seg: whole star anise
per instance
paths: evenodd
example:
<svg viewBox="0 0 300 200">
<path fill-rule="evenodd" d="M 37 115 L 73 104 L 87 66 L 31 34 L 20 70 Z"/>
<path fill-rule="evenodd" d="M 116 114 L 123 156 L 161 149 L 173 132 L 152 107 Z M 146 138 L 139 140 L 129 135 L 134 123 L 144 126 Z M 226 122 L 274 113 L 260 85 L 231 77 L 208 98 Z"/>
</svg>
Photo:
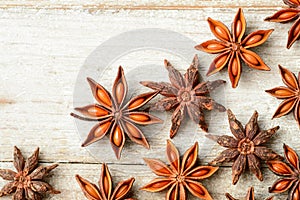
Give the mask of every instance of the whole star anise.
<svg viewBox="0 0 300 200">
<path fill-rule="evenodd" d="M 289 190 L 289 194 L 287 200 L 299 200 L 300 198 L 300 168 L 299 157 L 295 151 L 287 145 L 285 143 L 283 146 L 285 159 L 288 163 L 282 162 L 284 161 L 278 160 L 268 161 L 267 164 L 270 170 L 276 174 L 283 177 L 274 182 L 273 186 L 269 188 L 269 192 L 272 193 L 282 193 L 288 190 Z"/>
<path fill-rule="evenodd" d="M 82 120 L 98 122 L 91 130 L 82 146 L 85 147 L 103 138 L 108 132 L 110 135 L 110 139 L 111 145 L 118 159 L 120 158 L 122 149 L 125 142 L 125 134 L 134 142 L 143 146 L 149 149 L 149 145 L 145 137 L 141 131 L 136 125 L 145 125 L 163 122 L 158 118 L 153 116 L 146 112 L 137 110 L 144 105 L 157 95 L 158 92 L 145 93 L 132 98 L 126 105 L 124 102 L 128 89 L 127 84 L 122 67 L 120 65 L 112 90 L 112 95 L 102 86 L 90 78 L 87 78 L 91 88 L 94 97 L 98 103 L 89 105 L 83 107 L 75 108 L 75 110 L 81 113 L 85 118 L 71 112 L 71 116 Z"/>
<path fill-rule="evenodd" d="M 135 200 L 131 198 L 126 198 L 132 187 L 135 180 L 136 179 L 132 178 L 118 183 L 115 189 L 113 191 L 113 184 L 111 175 L 108 168 L 106 164 L 102 164 L 102 168 L 99 183 L 98 181 L 99 187 L 99 188 L 94 184 L 85 179 L 78 175 L 76 175 L 76 179 L 84 194 L 89 200 Z"/>
<path fill-rule="evenodd" d="M 194 196 L 202 199 L 211 200 L 212 198 L 205 187 L 199 182 L 196 180 L 201 180 L 209 177 L 215 173 L 218 169 L 218 167 L 208 166 L 197 166 L 196 163 L 198 155 L 198 145 L 197 141 L 190 149 L 188 149 L 185 153 L 182 158 L 182 162 L 180 159 L 180 155 L 177 149 L 171 141 L 167 140 L 166 154 L 170 165 L 165 164 L 161 161 L 157 159 L 144 159 L 147 164 L 155 174 L 161 177 L 155 179 L 140 189 L 151 192 L 158 192 L 169 188 L 166 196 L 166 200 L 171 200 L 178 199 L 183 200 L 187 199 L 186 189 Z"/>
<path fill-rule="evenodd" d="M 300 129 L 300 72 L 299 70 L 298 77 L 298 81 L 297 79 L 294 73 L 293 73 L 287 69 L 282 67 L 279 65 L 280 72 L 281 74 L 282 80 L 285 84 L 287 87 L 280 86 L 269 90 L 266 90 L 266 92 L 279 99 L 285 99 L 279 106 L 275 112 L 273 116 L 273 118 L 278 118 L 282 116 L 286 115 L 293 111 L 294 113 L 294 117 L 298 124 L 298 125 Z"/>
<path fill-rule="evenodd" d="M 264 43 L 269 37 L 273 30 L 259 30 L 254 32 L 250 34 L 244 38 L 244 34 L 246 29 L 246 21 L 243 13 L 241 7 L 238 11 L 232 24 L 232 28 L 231 35 L 229 30 L 222 22 L 218 21 L 208 18 L 209 25 L 212 32 L 219 40 L 210 40 L 196 46 L 194 47 L 198 50 L 204 51 L 211 54 L 222 53 L 215 58 L 211 64 L 207 74 L 209 76 L 221 70 L 226 66 L 228 66 L 228 72 L 233 88 L 237 87 L 242 71 L 241 63 L 240 58 L 250 67 L 254 69 L 263 70 L 270 70 L 270 69 L 257 54 L 247 49 L 258 46 Z"/>
<path fill-rule="evenodd" d="M 255 200 L 254 192 L 254 188 L 252 187 L 251 186 L 248 190 L 247 195 L 245 198 L 245 200 Z M 229 194 L 229 193 L 226 193 L 225 195 L 228 200 L 238 200 L 234 198 Z M 272 200 L 273 198 L 274 197 L 269 197 L 265 200 Z"/>
<path fill-rule="evenodd" d="M 289 22 L 295 20 L 297 20 L 295 22 L 290 29 L 288 33 L 288 37 L 287 48 L 289 49 L 294 43 L 298 38 L 299 40 L 300 32 L 300 19 L 299 15 L 300 11 L 300 1 L 298 0 L 283 0 L 284 3 L 289 6 L 289 8 L 285 8 L 276 12 L 274 15 L 266 18 L 265 21 L 278 22 L 283 22 L 281 23 Z"/>
<path fill-rule="evenodd" d="M 261 181 L 263 180 L 263 176 L 260 167 L 260 160 L 272 160 L 279 157 L 277 154 L 270 149 L 262 145 L 265 143 L 274 135 L 279 128 L 279 126 L 266 130 L 261 131 L 257 122 L 258 114 L 256 111 L 254 113 L 247 124 L 246 123 L 245 130 L 242 125 L 236 118 L 232 111 L 228 109 L 228 118 L 231 131 L 234 137 L 227 135 L 220 136 L 212 135 L 208 134 L 207 137 L 215 141 L 220 145 L 227 148 L 216 158 L 210 163 L 214 165 L 218 163 L 229 162 L 234 161 L 232 167 L 232 174 L 233 184 L 237 183 L 241 174 L 243 173 L 247 165 L 251 172 L 255 174 L 257 178 Z"/>
<path fill-rule="evenodd" d="M 13 163 L 15 168 L 18 172 L 15 172 L 9 169 L 0 169 L 0 176 L 5 180 L 11 181 L 2 187 L 0 193 L 0 197 L 8 195 L 14 193 L 12 198 L 15 200 L 38 200 L 42 199 L 44 195 L 48 193 L 54 194 L 58 194 L 61 192 L 52 188 L 54 187 L 43 181 L 44 177 L 48 175 L 50 171 L 57 167 L 59 164 L 54 164 L 50 166 L 38 166 L 38 162 L 39 148 L 37 148 L 33 154 L 25 160 L 20 150 L 16 147 L 14 147 L 14 159 Z"/>
<path fill-rule="evenodd" d="M 169 61 L 165 60 L 164 62 L 165 66 L 169 73 L 169 78 L 171 83 L 163 82 L 142 81 L 141 84 L 154 90 L 158 91 L 162 95 L 166 97 L 156 103 L 155 104 L 153 109 L 162 111 L 164 110 L 168 111 L 174 109 L 172 117 L 172 125 L 170 131 L 170 138 L 172 138 L 176 135 L 185 116 L 188 115 L 195 123 L 199 124 L 201 129 L 207 132 L 208 127 L 205 121 L 203 110 L 211 110 L 216 109 L 222 112 L 227 110 L 221 105 L 215 102 L 212 98 L 208 97 L 209 93 L 216 88 L 225 83 L 225 81 L 221 80 L 203 82 L 199 83 L 199 75 L 198 71 L 199 61 L 197 55 L 194 58 L 192 63 L 183 77 L 180 72 L 173 67 Z"/>
</svg>

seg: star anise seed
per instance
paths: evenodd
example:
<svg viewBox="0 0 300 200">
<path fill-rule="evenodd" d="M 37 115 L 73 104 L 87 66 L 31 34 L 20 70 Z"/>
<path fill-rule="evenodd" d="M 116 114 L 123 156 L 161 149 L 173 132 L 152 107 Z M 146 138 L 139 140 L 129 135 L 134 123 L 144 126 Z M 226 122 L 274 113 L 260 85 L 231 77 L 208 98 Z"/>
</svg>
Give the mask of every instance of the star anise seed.
<svg viewBox="0 0 300 200">
<path fill-rule="evenodd" d="M 248 190 L 247 195 L 245 198 L 245 200 L 255 200 L 254 192 L 254 188 L 252 187 L 251 186 Z M 226 193 L 225 195 L 228 200 L 238 200 L 234 198 L 229 194 L 229 193 Z M 274 197 L 269 197 L 265 200 L 272 200 L 273 198 Z"/>
</svg>

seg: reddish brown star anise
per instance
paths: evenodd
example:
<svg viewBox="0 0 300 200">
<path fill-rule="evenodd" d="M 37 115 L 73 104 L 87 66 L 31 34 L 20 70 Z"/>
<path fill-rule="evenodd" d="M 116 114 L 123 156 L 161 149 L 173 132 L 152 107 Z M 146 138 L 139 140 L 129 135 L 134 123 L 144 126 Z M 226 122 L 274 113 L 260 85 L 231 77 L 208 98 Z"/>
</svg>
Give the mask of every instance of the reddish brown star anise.
<svg viewBox="0 0 300 200">
<path fill-rule="evenodd" d="M 254 188 L 252 187 L 251 186 L 248 190 L 247 197 L 246 195 L 245 200 L 255 200 L 254 192 Z M 238 200 L 234 198 L 229 194 L 229 193 L 226 193 L 225 195 L 228 200 Z M 273 198 L 274 197 L 269 197 L 265 200 L 272 200 Z"/>
<path fill-rule="evenodd" d="M 284 144 L 283 146 L 285 159 L 288 163 L 282 162 L 284 161 L 278 160 L 268 161 L 267 164 L 270 170 L 274 172 L 276 174 L 283 177 L 274 182 L 273 186 L 269 188 L 269 192 L 272 193 L 282 193 L 288 190 L 289 190 L 289 194 L 287 200 L 299 200 L 300 198 L 300 167 L 299 158 L 296 152 L 288 146 Z"/>
<path fill-rule="evenodd" d="M 300 32 L 300 19 L 299 15 L 300 11 L 300 1 L 298 0 L 283 0 L 284 3 L 289 6 L 289 8 L 285 8 L 277 12 L 272 16 L 268 17 L 265 19 L 266 21 L 277 22 L 283 22 L 283 23 L 295 20 L 297 21 L 293 24 L 288 33 L 288 37 L 287 48 L 289 49 L 294 43 L 298 38 L 299 40 Z"/>
<path fill-rule="evenodd" d="M 136 179 L 132 178 L 118 183 L 115 189 L 113 191 L 113 184 L 111 175 L 108 168 L 106 164 L 103 164 L 99 182 L 98 181 L 99 187 L 99 188 L 94 184 L 85 179 L 78 175 L 76 175 L 76 179 L 82 190 L 87 199 L 92 200 L 135 200 L 131 198 L 126 198 L 132 187 L 135 180 Z"/>
<path fill-rule="evenodd" d="M 226 66 L 228 66 L 228 72 L 233 88 L 237 87 L 242 71 L 241 63 L 240 59 L 242 59 L 249 67 L 260 70 L 270 70 L 270 69 L 257 54 L 247 49 L 258 46 L 264 43 L 269 37 L 273 30 L 259 30 L 254 32 L 250 34 L 244 38 L 244 34 L 246 29 L 246 21 L 243 13 L 241 7 L 237 13 L 233 22 L 232 27 L 231 35 L 229 30 L 222 22 L 218 21 L 208 18 L 209 25 L 212 32 L 219 40 L 210 40 L 203 43 L 194 47 L 197 49 L 209 53 L 217 54 L 215 53 L 222 53 L 218 56 L 217 56 L 211 64 L 207 74 L 209 76 L 221 70 Z"/>
<path fill-rule="evenodd" d="M 273 118 L 278 118 L 287 114 L 293 111 L 294 113 L 294 117 L 298 124 L 298 125 L 300 129 L 300 72 L 299 70 L 298 77 L 298 81 L 297 79 L 294 73 L 293 73 L 287 69 L 282 67 L 279 64 L 280 74 L 281 72 L 282 81 L 288 86 L 286 87 L 282 87 L 284 86 L 274 88 L 269 90 L 266 90 L 266 92 L 279 99 L 285 99 L 279 106 L 273 116 Z"/>
<path fill-rule="evenodd" d="M 84 117 L 71 113 L 72 116 L 79 119 L 89 121 L 94 121 L 98 122 L 91 130 L 82 146 L 87 146 L 103 138 L 108 132 L 110 135 L 110 141 L 117 158 L 119 159 L 125 142 L 125 134 L 134 142 L 143 146 L 149 149 L 149 145 L 145 137 L 141 131 L 136 125 L 145 125 L 163 122 L 158 118 L 153 116 L 146 112 L 138 110 L 158 94 L 158 92 L 145 93 L 132 98 L 126 105 L 124 102 L 128 89 L 127 84 L 122 67 L 120 65 L 112 90 L 112 95 L 102 86 L 90 78 L 87 78 L 94 96 L 98 103 L 74 109 L 86 117 Z"/>
<path fill-rule="evenodd" d="M 0 169 L 0 176 L 5 180 L 9 180 L 10 182 L 3 186 L 0 192 L 0 197 L 8 195 L 14 193 L 12 198 L 15 200 L 38 200 L 42 199 L 44 195 L 48 193 L 55 194 L 59 194 L 60 191 L 53 189 L 54 188 L 42 179 L 49 174 L 49 172 L 58 166 L 58 164 L 54 164 L 50 166 L 38 166 L 38 162 L 39 148 L 37 148 L 33 154 L 25 160 L 20 150 L 16 147 L 14 147 L 14 159 L 13 163 L 15 168 L 18 172 L 15 172 L 9 169 Z"/>
<path fill-rule="evenodd" d="M 255 174 L 257 178 L 261 181 L 263 180 L 263 176 L 260 167 L 260 160 L 272 160 L 279 157 L 277 154 L 270 149 L 262 145 L 265 143 L 274 135 L 279 128 L 279 126 L 266 130 L 261 131 L 257 122 L 258 114 L 256 111 L 254 113 L 247 124 L 246 123 L 245 130 L 242 125 L 236 118 L 232 111 L 228 109 L 228 118 L 231 131 L 234 137 L 226 135 L 220 136 L 211 135 L 207 135 L 207 137 L 215 141 L 220 145 L 229 149 L 224 150 L 220 155 L 210 163 L 214 165 L 218 163 L 234 161 L 232 168 L 232 174 L 233 184 L 237 183 L 241 174 L 243 173 L 247 165 L 251 172 Z"/>
<path fill-rule="evenodd" d="M 164 190 L 168 188 L 168 191 L 166 195 L 166 200 L 171 200 L 178 199 L 183 200 L 187 199 L 186 189 L 194 196 L 202 199 L 211 200 L 212 198 L 205 187 L 200 183 L 196 180 L 201 180 L 209 177 L 215 173 L 218 169 L 218 167 L 208 166 L 195 166 L 196 164 L 198 153 L 198 145 L 197 141 L 190 149 L 188 149 L 182 157 L 182 161 L 180 161 L 180 155 L 178 150 L 170 140 L 167 140 L 167 144 L 166 153 L 168 160 L 170 164 L 169 166 L 165 164 L 161 161 L 157 159 L 144 159 L 147 164 L 155 174 L 162 177 L 154 179 L 149 183 L 140 189 L 151 192 L 158 192 Z"/>
<path fill-rule="evenodd" d="M 170 131 L 170 138 L 172 138 L 176 135 L 185 116 L 188 115 L 195 123 L 199 124 L 201 129 L 207 132 L 208 127 L 205 121 L 203 110 L 211 110 L 216 109 L 224 113 L 227 110 L 223 106 L 215 102 L 212 98 L 208 97 L 209 93 L 216 88 L 225 83 L 225 81 L 221 80 L 203 82 L 199 83 L 199 75 L 198 71 L 199 61 L 197 55 L 194 58 L 192 63 L 183 77 L 181 73 L 172 66 L 171 63 L 165 60 L 164 64 L 169 73 L 169 78 L 171 83 L 163 82 L 142 81 L 141 84 L 154 90 L 159 91 L 159 93 L 166 97 L 156 103 L 155 104 L 153 109 L 161 111 L 165 110 L 168 111 L 172 109 L 175 109 L 172 116 L 172 125 Z"/>
</svg>

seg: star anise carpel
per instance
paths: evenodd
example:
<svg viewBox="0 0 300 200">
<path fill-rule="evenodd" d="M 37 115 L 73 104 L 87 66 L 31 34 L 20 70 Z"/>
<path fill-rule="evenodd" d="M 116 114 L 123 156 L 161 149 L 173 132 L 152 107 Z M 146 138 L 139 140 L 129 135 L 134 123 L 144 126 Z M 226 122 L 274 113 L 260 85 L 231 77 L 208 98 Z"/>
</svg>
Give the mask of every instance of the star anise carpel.
<svg viewBox="0 0 300 200">
<path fill-rule="evenodd" d="M 251 172 L 255 174 L 257 178 L 261 181 L 263 180 L 263 176 L 261 171 L 260 160 L 266 161 L 275 159 L 280 157 L 280 156 L 264 145 L 276 132 L 279 128 L 279 126 L 266 130 L 260 130 L 257 120 L 258 118 L 258 114 L 256 110 L 244 128 L 240 121 L 238 121 L 232 111 L 228 109 L 228 118 L 231 131 L 234 137 L 227 135 L 220 136 L 207 134 L 207 137 L 215 141 L 220 145 L 227 148 L 210 163 L 214 165 L 220 163 L 233 161 L 232 170 L 232 180 L 233 184 L 237 183 L 241 174 L 245 171 L 247 165 Z"/>
<path fill-rule="evenodd" d="M 283 0 L 284 3 L 290 7 L 288 8 L 284 8 L 278 11 L 273 15 L 269 17 L 266 18 L 265 21 L 277 22 L 284 23 L 292 21 L 296 21 L 294 23 L 288 32 L 288 37 L 287 46 L 288 50 L 299 38 L 300 34 L 300 1 L 298 0 Z"/>
<path fill-rule="evenodd" d="M 171 200 L 178 199 L 183 200 L 187 199 L 187 195 L 186 191 L 189 191 L 192 195 L 201 199 L 211 200 L 212 198 L 207 190 L 199 181 L 200 180 L 205 179 L 213 175 L 218 169 L 218 167 L 208 166 L 200 166 L 196 164 L 198 155 L 198 145 L 197 141 L 191 148 L 189 148 L 181 158 L 178 150 L 170 140 L 167 140 L 166 155 L 169 162 L 169 165 L 164 164 L 161 160 L 155 159 L 144 159 L 147 164 L 156 175 L 160 176 L 140 189 L 151 192 L 159 192 L 168 189 L 166 196 L 166 200 Z"/>
<path fill-rule="evenodd" d="M 249 49 L 260 45 L 264 43 L 272 33 L 273 29 L 267 30 L 260 30 L 253 32 L 244 38 L 246 27 L 246 21 L 242 9 L 240 8 L 237 13 L 232 24 L 231 34 L 229 30 L 222 22 L 208 18 L 209 25 L 212 32 L 219 40 L 209 40 L 194 47 L 197 49 L 209 53 L 214 54 L 221 53 L 212 62 L 206 76 L 209 76 L 221 70 L 226 66 L 228 67 L 228 72 L 233 88 L 237 87 L 242 72 L 241 59 L 251 68 L 261 70 L 271 70 L 263 61 L 259 55 Z"/>
<path fill-rule="evenodd" d="M 299 157 L 295 151 L 287 145 L 285 143 L 283 146 L 284 151 L 284 155 L 286 162 L 279 160 L 268 161 L 267 164 L 270 170 L 281 177 L 281 178 L 274 182 L 274 184 L 269 188 L 269 192 L 272 193 L 282 193 L 288 191 L 289 191 L 288 197 L 287 200 L 299 200 L 300 198 L 300 168 Z"/>
<path fill-rule="evenodd" d="M 170 131 L 170 138 L 173 138 L 177 133 L 185 117 L 188 116 L 192 120 L 199 125 L 201 129 L 207 132 L 208 126 L 205 121 L 204 114 L 203 110 L 211 110 L 216 109 L 222 112 L 227 111 L 224 107 L 216 102 L 209 96 L 210 92 L 221 85 L 225 83 L 225 81 L 221 80 L 202 82 L 200 82 L 199 78 L 199 74 L 198 70 L 199 62 L 197 55 L 194 58 L 192 63 L 185 74 L 182 76 L 180 72 L 173 67 L 169 61 L 165 60 L 164 64 L 166 69 L 168 70 L 170 83 L 166 82 L 162 82 L 142 81 L 141 84 L 154 90 L 158 92 L 165 97 L 154 104 L 153 109 L 161 111 L 169 111 L 173 109 L 172 121 L 172 125 Z"/>
<path fill-rule="evenodd" d="M 0 169 L 0 176 L 5 180 L 11 181 L 2 187 L 0 193 L 0 197 L 8 195 L 14 193 L 11 199 L 18 200 L 39 200 L 43 198 L 45 194 L 51 193 L 52 194 L 58 194 L 61 192 L 54 189 L 50 184 L 46 183 L 43 179 L 48 175 L 50 171 L 56 168 L 59 164 L 55 164 L 48 166 L 38 166 L 39 147 L 36 149 L 32 155 L 25 160 L 20 150 L 16 147 L 14 147 L 14 158 L 13 162 L 16 172 L 9 169 Z"/>
<path fill-rule="evenodd" d="M 300 129 L 300 72 L 299 70 L 298 77 L 298 81 L 296 75 L 287 69 L 279 65 L 280 75 L 281 73 L 282 80 L 287 87 L 282 86 L 278 87 L 268 90 L 266 90 L 266 92 L 279 99 L 284 99 L 275 112 L 273 116 L 273 118 L 278 118 L 288 114 L 293 111 L 294 117 Z"/>
<path fill-rule="evenodd" d="M 105 88 L 91 78 L 87 78 L 91 88 L 93 95 L 97 102 L 97 103 L 74 109 L 83 115 L 83 117 L 71 112 L 71 115 L 76 118 L 87 121 L 95 121 L 97 123 L 90 131 L 86 139 L 82 145 L 84 147 L 89 145 L 103 138 L 106 134 L 110 134 L 110 141 L 117 158 L 120 159 L 121 153 L 126 140 L 125 134 L 134 142 L 149 149 L 149 145 L 144 135 L 137 125 L 145 125 L 159 123 L 163 123 L 160 119 L 146 112 L 139 109 L 156 96 L 159 92 L 152 92 L 141 94 L 133 98 L 126 103 L 123 101 L 125 100 L 128 88 L 123 69 L 120 65 L 112 90 L 112 94 L 108 92 Z"/>
<path fill-rule="evenodd" d="M 246 197 L 243 199 L 248 200 L 255 200 L 254 192 L 254 188 L 252 187 L 251 186 L 248 190 Z M 226 193 L 225 195 L 228 200 L 238 200 L 234 198 L 229 194 L 229 193 Z M 264 200 L 273 200 L 273 197 L 269 197 Z"/>
<path fill-rule="evenodd" d="M 106 164 L 102 164 L 102 168 L 100 178 L 98 183 L 99 187 L 78 175 L 76 175 L 76 179 L 85 196 L 90 200 L 135 200 L 132 198 L 127 198 L 135 180 L 134 178 L 130 178 L 127 180 L 119 182 L 115 188 L 116 189 L 113 189 L 113 185 L 112 178 L 107 165 Z"/>
</svg>

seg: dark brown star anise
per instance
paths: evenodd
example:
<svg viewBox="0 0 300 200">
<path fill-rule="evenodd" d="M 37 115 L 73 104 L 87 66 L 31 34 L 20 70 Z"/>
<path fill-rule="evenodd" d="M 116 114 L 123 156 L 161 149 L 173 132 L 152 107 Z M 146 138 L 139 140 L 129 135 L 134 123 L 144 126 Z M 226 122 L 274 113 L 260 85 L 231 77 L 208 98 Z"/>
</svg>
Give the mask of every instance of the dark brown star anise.
<svg viewBox="0 0 300 200">
<path fill-rule="evenodd" d="M 284 146 L 283 144 L 285 160 L 288 162 L 286 163 L 280 160 L 268 161 L 267 164 L 270 170 L 274 172 L 276 174 L 283 177 L 277 180 L 269 190 L 270 193 L 281 193 L 285 192 L 289 189 L 289 194 L 287 200 L 299 200 L 300 198 L 300 167 L 299 158 L 297 154 L 293 149 L 288 146 L 284 144 Z"/>
<path fill-rule="evenodd" d="M 244 34 L 246 29 L 246 21 L 241 7 L 238 11 L 232 24 L 231 35 L 229 30 L 222 22 L 218 21 L 208 18 L 209 25 L 212 32 L 219 40 L 210 40 L 196 46 L 194 47 L 198 50 L 204 51 L 211 54 L 222 53 L 218 56 L 217 56 L 211 64 L 207 74 L 209 76 L 221 70 L 226 66 L 228 66 L 228 72 L 233 88 L 237 87 L 242 72 L 241 61 L 242 60 L 250 67 L 254 69 L 263 70 L 271 70 L 263 61 L 259 55 L 252 51 L 247 49 L 258 46 L 264 43 L 269 37 L 273 30 L 259 30 L 254 32 L 250 34 L 244 38 Z"/>
<path fill-rule="evenodd" d="M 254 188 L 252 187 L 251 186 L 248 190 L 247 197 L 246 195 L 245 200 L 255 200 L 254 192 Z M 226 193 L 225 195 L 228 200 L 238 200 L 234 198 L 229 194 L 229 193 Z M 273 198 L 274 197 L 269 197 L 265 200 L 272 200 Z"/>
<path fill-rule="evenodd" d="M 145 137 L 141 131 L 136 125 L 145 125 L 163 122 L 159 118 L 155 117 L 144 111 L 138 110 L 158 94 L 158 92 L 145 93 L 132 98 L 126 105 L 124 101 L 128 89 L 122 66 L 120 66 L 112 90 L 112 95 L 102 86 L 90 78 L 87 78 L 91 88 L 94 97 L 98 103 L 89 105 L 83 107 L 75 108 L 75 110 L 81 113 L 85 118 L 71 112 L 72 116 L 79 119 L 89 121 L 94 121 L 98 122 L 91 130 L 82 146 L 87 146 L 103 138 L 108 132 L 110 135 L 110 139 L 111 145 L 118 159 L 120 158 L 122 149 L 125 142 L 125 134 L 134 142 L 143 146 L 149 149 L 149 145 Z"/>
<path fill-rule="evenodd" d="M 157 159 L 144 159 L 147 164 L 155 174 L 161 177 L 155 179 L 140 189 L 151 192 L 158 192 L 169 188 L 166 196 L 166 200 L 173 200 L 178 199 L 183 200 L 187 199 L 186 189 L 192 194 L 192 195 L 201 199 L 212 200 L 212 198 L 205 187 L 199 182 L 197 180 L 205 179 L 209 177 L 215 173 L 218 169 L 218 167 L 208 166 L 197 166 L 196 163 L 198 155 L 198 143 L 196 142 L 191 148 L 187 150 L 183 156 L 181 162 L 179 152 L 172 142 L 169 140 L 167 140 L 166 154 L 170 165 L 166 165 L 161 161 Z"/>
<path fill-rule="evenodd" d="M 61 192 L 52 188 L 54 187 L 43 181 L 43 178 L 48 175 L 49 172 L 58 166 L 58 164 L 54 164 L 50 166 L 38 166 L 38 162 L 39 148 L 37 148 L 33 154 L 25 160 L 20 150 L 16 147 L 14 147 L 14 159 L 13 163 L 15 168 L 18 172 L 15 172 L 9 169 L 0 169 L 0 176 L 5 180 L 11 181 L 2 187 L 0 193 L 0 197 L 8 195 L 14 193 L 12 199 L 17 200 L 38 200 L 42 199 L 44 195 L 48 193 L 54 194 L 58 194 Z"/>
<path fill-rule="evenodd" d="M 287 48 L 289 49 L 294 43 L 298 38 L 299 40 L 300 32 L 300 16 L 300 1 L 298 0 L 283 0 L 284 3 L 289 6 L 289 8 L 285 8 L 277 12 L 272 16 L 268 17 L 265 19 L 266 21 L 277 22 L 283 22 L 281 23 L 289 22 L 295 20 L 297 20 L 295 22 L 290 29 L 288 33 L 288 37 Z"/>
<path fill-rule="evenodd" d="M 279 106 L 273 116 L 273 118 L 278 118 L 287 114 L 293 111 L 294 113 L 294 117 L 298 124 L 298 125 L 300 129 L 300 72 L 299 70 L 298 77 L 298 81 L 297 79 L 294 73 L 293 73 L 287 69 L 282 67 L 279 64 L 280 74 L 281 72 L 282 81 L 288 86 L 286 87 L 282 87 L 284 86 L 274 88 L 269 90 L 266 90 L 266 92 L 279 99 L 285 99 Z"/>
<path fill-rule="evenodd" d="M 166 97 L 156 103 L 155 104 L 153 109 L 162 111 L 164 110 L 168 111 L 172 109 L 175 109 L 172 116 L 172 125 L 170 131 L 170 138 L 174 137 L 178 131 L 182 122 L 187 114 L 195 123 L 199 124 L 201 129 L 207 132 L 208 127 L 205 121 L 203 110 L 211 110 L 216 109 L 224 113 L 227 110 L 223 106 L 215 102 L 212 98 L 208 97 L 209 93 L 216 88 L 225 83 L 225 81 L 221 80 L 203 82 L 199 83 L 199 75 L 198 71 L 199 61 L 197 55 L 194 58 L 192 63 L 183 77 L 180 72 L 173 67 L 169 61 L 165 60 L 164 62 L 165 66 L 169 73 L 169 78 L 171 83 L 163 82 L 142 81 L 141 84 L 154 90 L 159 91 L 159 93 Z"/>
<path fill-rule="evenodd" d="M 108 168 L 106 164 L 102 164 L 102 169 L 99 182 L 98 181 L 99 187 L 99 188 L 94 184 L 85 179 L 78 175 L 76 175 L 76 179 L 84 194 L 89 200 L 135 200 L 131 198 L 126 198 L 132 187 L 135 180 L 136 179 L 132 178 L 118 183 L 115 189 L 113 191 L 113 184 L 111 175 Z"/>
<path fill-rule="evenodd" d="M 261 131 L 257 122 L 258 114 L 256 110 L 249 121 L 246 125 L 244 130 L 242 125 L 236 118 L 232 111 L 228 109 L 228 118 L 231 131 L 234 137 L 227 135 L 220 136 L 212 135 L 208 134 L 207 137 L 215 141 L 220 145 L 227 148 L 222 153 L 210 163 L 216 165 L 214 164 L 225 162 L 229 162 L 234 161 L 232 168 L 232 174 L 233 184 L 237 183 L 241 174 L 243 173 L 247 165 L 251 172 L 255 174 L 257 178 L 261 181 L 263 180 L 263 176 L 260 167 L 260 160 L 272 160 L 280 156 L 267 147 L 263 146 L 276 132 L 279 128 L 279 126 L 266 130 Z"/>
</svg>

